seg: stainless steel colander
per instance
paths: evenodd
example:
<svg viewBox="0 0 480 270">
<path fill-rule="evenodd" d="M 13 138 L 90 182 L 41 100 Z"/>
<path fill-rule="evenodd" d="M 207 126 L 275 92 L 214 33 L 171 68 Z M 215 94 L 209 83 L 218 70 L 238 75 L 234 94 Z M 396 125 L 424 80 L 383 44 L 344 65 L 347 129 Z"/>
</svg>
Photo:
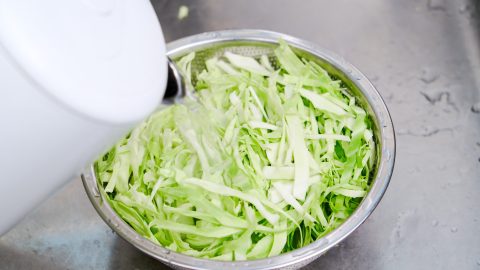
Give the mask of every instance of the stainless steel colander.
<svg viewBox="0 0 480 270">
<path fill-rule="evenodd" d="M 362 224 L 375 208 L 381 199 L 389 183 L 393 169 L 395 153 L 395 142 L 393 126 L 389 113 L 380 95 L 366 77 L 344 59 L 313 44 L 287 35 L 268 31 L 254 30 L 229 30 L 227 31 L 209 32 L 184 38 L 168 44 L 168 56 L 175 60 L 193 51 L 197 52 L 196 57 L 192 65 L 192 72 L 204 70 L 206 59 L 220 55 L 227 51 L 247 56 L 258 57 L 262 55 L 273 56 L 273 50 L 278 44 L 279 39 L 285 40 L 301 57 L 316 61 L 320 65 L 332 75 L 341 80 L 346 85 L 372 117 L 375 123 L 375 139 L 377 143 L 377 158 L 376 171 L 370 191 L 356 210 L 345 222 L 336 229 L 325 236 L 302 248 L 270 258 L 256 260 L 227 262 L 196 258 L 171 251 L 149 241 L 138 234 L 118 216 L 98 191 L 97 183 L 92 165 L 81 175 L 87 194 L 96 210 L 109 226 L 120 236 L 142 251 L 170 266 L 177 269 L 297 269 L 311 262 L 341 241 Z M 275 58 L 270 56 L 271 61 L 275 65 Z"/>
</svg>

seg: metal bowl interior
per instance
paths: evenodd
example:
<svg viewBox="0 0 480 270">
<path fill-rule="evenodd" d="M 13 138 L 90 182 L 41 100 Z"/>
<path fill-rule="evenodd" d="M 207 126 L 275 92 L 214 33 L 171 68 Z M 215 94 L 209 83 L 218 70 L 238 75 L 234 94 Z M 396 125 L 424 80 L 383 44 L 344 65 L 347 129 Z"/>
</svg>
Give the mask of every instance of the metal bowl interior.
<svg viewBox="0 0 480 270">
<path fill-rule="evenodd" d="M 333 76 L 343 81 L 371 116 L 375 124 L 374 130 L 377 147 L 377 155 L 376 172 L 369 192 L 357 209 L 348 219 L 335 230 L 305 247 L 270 258 L 256 260 L 227 262 L 196 258 L 168 250 L 140 236 L 114 212 L 110 205 L 103 200 L 103 195 L 99 192 L 93 166 L 85 170 L 81 176 L 88 196 L 96 210 L 105 221 L 116 233 L 139 249 L 153 257 L 177 269 L 296 269 L 307 264 L 340 242 L 362 224 L 373 211 L 383 196 L 389 183 L 393 170 L 395 155 L 395 141 L 393 125 L 388 111 L 381 97 L 369 80 L 352 65 L 339 56 L 308 42 L 286 35 L 269 31 L 255 30 L 227 30 L 229 31 L 209 32 L 184 38 L 168 44 L 168 56 L 174 60 L 191 52 L 196 51 L 196 59 L 192 66 L 193 71 L 203 69 L 205 60 L 226 50 L 249 56 L 272 55 L 272 51 L 278 43 L 278 39 L 283 39 L 302 57 L 315 61 L 324 68 Z"/>
</svg>

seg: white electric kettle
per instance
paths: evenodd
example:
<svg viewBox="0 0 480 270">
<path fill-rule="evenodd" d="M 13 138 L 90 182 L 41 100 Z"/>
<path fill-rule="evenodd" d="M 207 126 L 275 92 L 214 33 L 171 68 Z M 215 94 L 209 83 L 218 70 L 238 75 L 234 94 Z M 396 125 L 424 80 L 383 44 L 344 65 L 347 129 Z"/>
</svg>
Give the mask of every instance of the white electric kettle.
<svg viewBox="0 0 480 270">
<path fill-rule="evenodd" d="M 164 94 L 167 77 L 167 64 L 164 38 L 158 21 L 150 2 L 145 0 L 0 0 L 0 235 L 4 233 L 41 201 L 124 135 L 139 121 L 145 118 L 159 103 Z"/>
</svg>

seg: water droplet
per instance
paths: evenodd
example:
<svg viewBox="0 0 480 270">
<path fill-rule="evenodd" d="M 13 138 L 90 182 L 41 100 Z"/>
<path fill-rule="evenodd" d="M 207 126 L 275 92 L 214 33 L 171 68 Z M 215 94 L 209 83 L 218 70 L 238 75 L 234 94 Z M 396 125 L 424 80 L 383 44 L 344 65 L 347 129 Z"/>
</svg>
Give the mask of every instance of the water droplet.
<svg viewBox="0 0 480 270">
<path fill-rule="evenodd" d="M 463 14 L 467 12 L 468 10 L 469 12 L 470 6 L 467 4 L 462 4 L 464 5 L 460 6 L 459 11 L 460 14 Z"/>
<path fill-rule="evenodd" d="M 477 104 L 472 105 L 471 110 L 473 113 L 480 113 L 480 102 L 475 103 Z"/>
<path fill-rule="evenodd" d="M 119 225 L 118 223 L 114 223 L 113 225 L 116 229 L 117 227 L 118 229 Z"/>
<path fill-rule="evenodd" d="M 434 82 L 438 79 L 438 75 L 433 72 L 429 69 L 427 68 L 423 68 L 420 76 L 420 80 L 426 84 L 429 84 Z"/>
<path fill-rule="evenodd" d="M 402 227 L 398 226 L 395 231 L 395 237 L 397 238 L 401 238 L 402 236 L 401 228 Z"/>
<path fill-rule="evenodd" d="M 438 220 L 433 220 L 432 223 L 433 228 L 434 227 L 438 226 L 439 222 Z"/>
<path fill-rule="evenodd" d="M 446 9 L 442 2 L 438 0 L 428 0 L 427 5 L 427 9 L 431 11 L 445 11 Z"/>
<path fill-rule="evenodd" d="M 454 227 L 453 227 L 449 230 L 453 233 L 456 233 L 458 230 L 458 228 Z"/>
<path fill-rule="evenodd" d="M 170 254 L 171 251 L 167 249 L 163 249 L 163 251 L 162 249 L 163 253 L 167 255 Z"/>
</svg>

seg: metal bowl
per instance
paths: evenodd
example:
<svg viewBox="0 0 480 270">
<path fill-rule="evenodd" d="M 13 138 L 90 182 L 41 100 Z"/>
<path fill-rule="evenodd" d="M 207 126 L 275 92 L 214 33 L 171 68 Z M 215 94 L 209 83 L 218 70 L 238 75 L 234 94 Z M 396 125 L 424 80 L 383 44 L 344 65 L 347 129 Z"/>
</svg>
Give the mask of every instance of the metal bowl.
<svg viewBox="0 0 480 270">
<path fill-rule="evenodd" d="M 344 239 L 365 221 L 379 203 L 389 183 L 393 170 L 395 154 L 395 141 L 393 125 L 388 111 L 381 97 L 369 80 L 352 65 L 347 62 L 341 57 L 306 41 L 283 34 L 268 31 L 254 30 L 230 30 L 226 31 L 210 32 L 188 37 L 167 44 L 169 58 L 176 59 L 193 51 L 197 52 L 196 62 L 192 64 L 193 69 L 202 69 L 204 59 L 227 50 L 246 55 L 271 54 L 279 39 L 284 39 L 300 56 L 316 61 L 332 75 L 342 80 L 372 117 L 375 123 L 374 134 L 377 145 L 377 155 L 376 172 L 369 192 L 354 213 L 342 224 L 336 229 L 305 247 L 283 254 L 269 258 L 254 260 L 229 262 L 208 260 L 189 256 L 171 251 L 144 238 L 138 234 L 114 212 L 110 205 L 106 203 L 98 189 L 93 166 L 83 172 L 82 178 L 86 192 L 94 207 L 107 224 L 120 236 L 145 253 L 176 269 L 297 269 L 311 262 Z"/>
</svg>

